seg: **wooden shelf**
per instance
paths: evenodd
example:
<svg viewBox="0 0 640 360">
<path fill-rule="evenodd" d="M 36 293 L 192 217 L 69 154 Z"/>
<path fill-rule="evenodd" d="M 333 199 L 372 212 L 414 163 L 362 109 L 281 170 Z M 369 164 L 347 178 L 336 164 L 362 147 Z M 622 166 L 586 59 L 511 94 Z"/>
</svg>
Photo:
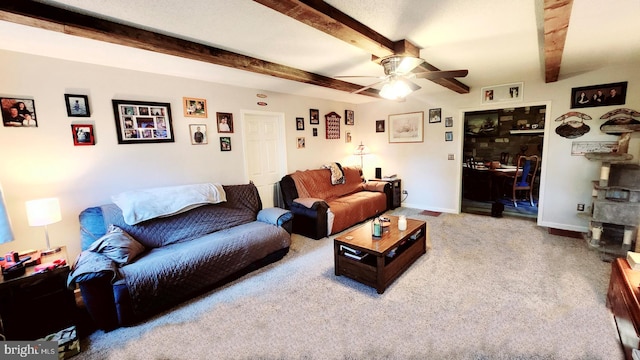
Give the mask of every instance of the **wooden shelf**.
<svg viewBox="0 0 640 360">
<path fill-rule="evenodd" d="M 602 161 L 607 162 L 625 161 L 633 159 L 633 155 L 626 153 L 608 153 L 592 152 L 590 153 L 586 153 L 585 156 L 588 160 Z"/>
</svg>

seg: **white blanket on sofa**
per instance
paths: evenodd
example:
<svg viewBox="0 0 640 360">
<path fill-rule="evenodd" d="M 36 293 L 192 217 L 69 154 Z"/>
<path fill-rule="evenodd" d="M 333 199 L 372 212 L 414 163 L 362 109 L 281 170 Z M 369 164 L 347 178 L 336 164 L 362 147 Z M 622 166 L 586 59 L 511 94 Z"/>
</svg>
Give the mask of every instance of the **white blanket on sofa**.
<svg viewBox="0 0 640 360">
<path fill-rule="evenodd" d="M 130 191 L 125 192 L 112 196 L 112 200 L 122 211 L 125 222 L 130 225 L 134 225 L 143 221 L 159 217 L 169 216 L 181 213 L 206 204 L 214 204 L 222 202 L 226 202 L 226 195 L 224 189 L 221 184 L 203 183 L 205 184 L 198 184 L 164 187 Z"/>
</svg>

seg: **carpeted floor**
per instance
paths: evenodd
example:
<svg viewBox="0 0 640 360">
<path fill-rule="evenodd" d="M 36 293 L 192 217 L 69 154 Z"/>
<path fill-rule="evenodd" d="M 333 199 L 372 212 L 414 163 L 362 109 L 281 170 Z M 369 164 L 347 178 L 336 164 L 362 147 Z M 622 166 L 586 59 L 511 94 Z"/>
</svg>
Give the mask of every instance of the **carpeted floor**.
<svg viewBox="0 0 640 360">
<path fill-rule="evenodd" d="M 579 239 L 551 235 L 532 220 L 512 218 L 495 218 L 470 214 L 430 216 L 420 214 L 421 210 L 399 208 L 391 212 L 427 221 L 433 248 L 415 263 L 381 295 L 373 289 L 346 278 L 334 276 L 332 237 L 314 241 L 294 234 L 291 251 L 284 259 L 136 326 L 118 329 L 108 333 L 97 331 L 82 341 L 82 352 L 76 359 L 482 359 L 622 359 L 622 354 L 612 315 L 604 305 L 611 265 L 604 262 Z"/>
</svg>

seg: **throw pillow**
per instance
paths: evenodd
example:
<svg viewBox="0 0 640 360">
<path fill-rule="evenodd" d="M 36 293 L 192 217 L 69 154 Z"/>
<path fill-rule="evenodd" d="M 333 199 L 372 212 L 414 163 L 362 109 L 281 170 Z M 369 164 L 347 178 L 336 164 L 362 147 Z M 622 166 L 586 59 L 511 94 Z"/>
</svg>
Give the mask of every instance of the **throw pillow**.
<svg viewBox="0 0 640 360">
<path fill-rule="evenodd" d="M 114 225 L 110 225 L 106 234 L 94 242 L 87 250 L 103 254 L 108 257 L 121 266 L 129 263 L 140 254 L 145 251 L 145 247 L 122 229 Z"/>
</svg>

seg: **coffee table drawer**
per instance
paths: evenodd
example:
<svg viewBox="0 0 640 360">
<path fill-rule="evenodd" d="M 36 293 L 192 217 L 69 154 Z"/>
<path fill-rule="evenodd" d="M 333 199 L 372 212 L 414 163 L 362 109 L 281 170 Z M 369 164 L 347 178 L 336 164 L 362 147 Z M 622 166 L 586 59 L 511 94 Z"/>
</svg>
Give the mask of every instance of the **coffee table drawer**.
<svg viewBox="0 0 640 360">
<path fill-rule="evenodd" d="M 374 266 L 367 264 L 367 260 L 372 261 L 368 259 L 364 259 L 359 261 L 350 259 L 340 254 L 337 265 L 337 272 L 352 279 L 370 286 L 375 286 L 377 279 L 377 272 Z M 372 257 L 374 261 L 376 259 Z"/>
</svg>

